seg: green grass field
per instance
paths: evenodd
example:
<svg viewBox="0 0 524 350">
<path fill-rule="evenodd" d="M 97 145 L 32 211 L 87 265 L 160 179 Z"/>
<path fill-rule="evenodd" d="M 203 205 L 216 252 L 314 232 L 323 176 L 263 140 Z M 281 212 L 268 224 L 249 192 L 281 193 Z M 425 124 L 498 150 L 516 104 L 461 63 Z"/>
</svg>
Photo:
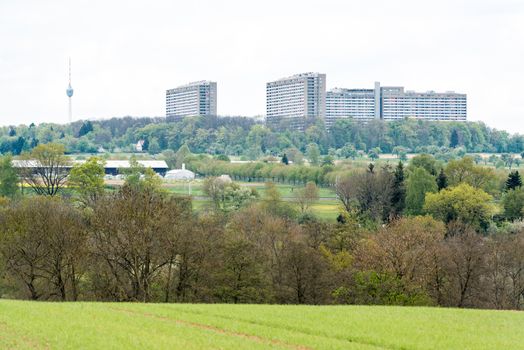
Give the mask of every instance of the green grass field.
<svg viewBox="0 0 524 350">
<path fill-rule="evenodd" d="M 524 349 L 524 312 L 425 308 L 367 306 L 293 306 L 237 305 L 147 304 L 112 303 L 49 303 L 0 300 L 0 349 L 248 349 L 413 349 Z"/>
<path fill-rule="evenodd" d="M 294 190 L 301 188 L 304 186 L 303 184 L 297 185 L 274 183 L 283 199 L 290 199 L 294 198 Z M 181 194 L 188 194 L 189 187 L 187 183 L 183 182 L 167 182 L 163 185 L 171 192 Z M 261 182 L 250 182 L 234 181 L 240 185 L 251 188 L 255 188 L 262 197 L 265 192 L 265 184 Z M 194 196 L 205 196 L 202 190 L 203 180 L 196 180 L 191 183 L 191 194 Z M 319 187 L 319 196 L 322 198 L 336 199 L 336 194 L 332 188 Z"/>
<path fill-rule="evenodd" d="M 340 204 L 333 189 L 320 187 L 319 194 L 320 199 L 313 204 L 310 211 L 319 218 L 328 221 L 335 221 L 339 213 Z M 191 194 L 193 197 L 193 208 L 198 211 L 209 207 L 210 203 L 209 199 L 205 198 L 205 194 L 202 190 L 203 181 L 199 180 L 191 182 Z M 276 186 L 283 200 L 291 202 L 294 200 L 294 191 L 304 186 L 302 185 L 294 185 L 277 183 Z M 187 183 L 181 182 L 168 182 L 163 185 L 169 192 L 186 195 L 189 194 L 189 187 Z M 262 198 L 265 192 L 265 184 L 260 182 L 236 182 L 241 186 L 243 186 L 256 189 Z"/>
<path fill-rule="evenodd" d="M 163 187 L 169 192 L 181 195 L 187 195 L 191 194 L 193 198 L 193 209 L 199 211 L 208 210 L 211 206 L 211 202 L 202 189 L 203 181 L 200 179 L 192 181 L 190 185 L 186 182 L 178 182 L 174 181 L 164 182 Z M 333 188 L 319 187 L 319 200 L 314 203 L 310 209 L 311 213 L 318 217 L 319 219 L 330 222 L 335 221 L 340 212 L 340 204 L 334 191 Z M 276 186 L 283 200 L 292 203 L 295 199 L 294 191 L 303 187 L 305 185 L 296 185 L 276 183 Z M 266 190 L 265 183 L 259 182 L 246 182 L 236 181 L 241 186 L 256 189 L 262 199 Z M 114 189 L 115 184 L 107 186 L 107 189 Z M 298 204 L 296 208 L 298 211 Z"/>
</svg>

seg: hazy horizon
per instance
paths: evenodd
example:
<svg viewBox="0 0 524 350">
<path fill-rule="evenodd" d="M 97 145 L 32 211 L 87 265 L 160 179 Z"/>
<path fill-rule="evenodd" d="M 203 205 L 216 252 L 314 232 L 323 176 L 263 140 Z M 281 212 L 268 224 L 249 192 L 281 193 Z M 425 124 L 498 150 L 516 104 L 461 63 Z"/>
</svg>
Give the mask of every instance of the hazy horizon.
<svg viewBox="0 0 524 350">
<path fill-rule="evenodd" d="M 253 3 L 238 1 L 210 1 L 188 2 L 156 1 L 149 3 L 133 1 L 96 1 L 4 2 L 0 3 L 0 35 L 3 46 L 0 59 L 0 126 L 48 122 L 67 123 L 68 57 L 72 58 L 73 119 L 101 119 L 126 116 L 165 116 L 165 90 L 196 80 L 210 80 L 218 82 L 218 115 L 265 115 L 265 82 L 298 73 L 313 71 L 327 74 L 327 87 L 372 88 L 375 81 L 417 91 L 454 91 L 468 94 L 468 121 L 484 121 L 488 126 L 524 134 L 524 110 L 519 93 L 524 75 L 524 2 L 515 0 L 459 1 L 444 0 L 431 5 L 416 1 L 376 1 L 371 4 L 352 1 L 270 1 Z"/>
</svg>

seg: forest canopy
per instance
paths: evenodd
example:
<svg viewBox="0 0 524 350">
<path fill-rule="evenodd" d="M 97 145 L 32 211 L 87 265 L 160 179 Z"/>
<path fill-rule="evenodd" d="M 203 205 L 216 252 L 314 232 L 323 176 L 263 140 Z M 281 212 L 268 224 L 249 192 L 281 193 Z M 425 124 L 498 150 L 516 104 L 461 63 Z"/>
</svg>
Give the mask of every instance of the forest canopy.
<svg viewBox="0 0 524 350">
<path fill-rule="evenodd" d="M 240 117 L 189 117 L 179 120 L 164 118 L 139 118 L 125 117 L 105 120 L 81 121 L 63 125 L 47 123 L 4 127 L 0 128 L 0 153 L 16 155 L 29 150 L 42 143 L 56 142 L 64 145 L 69 153 L 124 152 L 133 152 L 138 141 L 143 140 L 143 151 L 156 154 L 166 150 L 177 150 L 183 145 L 187 145 L 193 152 L 217 155 L 244 156 L 251 160 L 266 155 L 296 155 L 297 151 L 303 154 L 314 151 L 316 146 L 321 154 L 330 154 L 346 158 L 354 157 L 358 151 L 372 154 L 383 153 L 395 153 L 400 155 L 407 152 L 437 154 L 449 149 L 462 149 L 467 152 L 520 153 L 524 151 L 524 136 L 490 128 L 481 122 L 438 122 L 417 120 L 385 121 L 374 120 L 365 123 L 350 119 L 338 120 L 327 132 L 321 120 L 302 131 L 295 131 L 282 128 L 270 128 L 252 118 Z"/>
</svg>

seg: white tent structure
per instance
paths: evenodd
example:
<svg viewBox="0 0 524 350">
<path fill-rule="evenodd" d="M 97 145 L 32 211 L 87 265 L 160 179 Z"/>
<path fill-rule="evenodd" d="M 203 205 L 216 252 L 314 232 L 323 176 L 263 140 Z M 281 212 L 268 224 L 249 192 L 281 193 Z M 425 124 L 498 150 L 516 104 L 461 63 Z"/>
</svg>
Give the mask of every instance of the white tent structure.
<svg viewBox="0 0 524 350">
<path fill-rule="evenodd" d="M 182 169 L 174 169 L 166 172 L 164 178 L 168 180 L 190 181 L 195 179 L 195 173 L 185 168 L 185 164 L 182 164 Z"/>
<path fill-rule="evenodd" d="M 226 184 L 232 183 L 232 180 L 230 176 L 226 174 L 224 174 L 217 177 L 217 181 L 218 180 Z"/>
</svg>

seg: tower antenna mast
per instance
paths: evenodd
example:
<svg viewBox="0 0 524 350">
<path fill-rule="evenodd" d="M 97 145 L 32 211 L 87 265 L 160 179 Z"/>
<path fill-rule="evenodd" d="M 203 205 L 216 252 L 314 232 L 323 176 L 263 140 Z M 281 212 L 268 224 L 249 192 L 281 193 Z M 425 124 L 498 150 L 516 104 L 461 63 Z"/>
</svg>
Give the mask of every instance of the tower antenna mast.
<svg viewBox="0 0 524 350">
<path fill-rule="evenodd" d="M 72 121 L 72 98 L 74 91 L 71 85 L 71 58 L 69 58 L 69 83 L 66 93 L 68 97 L 69 103 L 69 107 L 68 120 L 70 124 Z"/>
</svg>

